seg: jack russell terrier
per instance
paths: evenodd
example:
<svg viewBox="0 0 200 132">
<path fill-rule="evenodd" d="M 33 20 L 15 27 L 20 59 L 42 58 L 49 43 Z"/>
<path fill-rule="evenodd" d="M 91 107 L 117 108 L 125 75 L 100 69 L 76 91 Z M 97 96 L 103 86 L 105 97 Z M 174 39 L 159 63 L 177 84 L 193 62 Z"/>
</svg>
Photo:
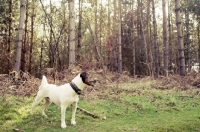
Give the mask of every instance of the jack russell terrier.
<svg viewBox="0 0 200 132">
<path fill-rule="evenodd" d="M 45 103 L 42 107 L 42 113 L 46 118 L 45 110 L 52 102 L 61 107 L 61 127 L 66 129 L 65 114 L 67 106 L 71 105 L 72 103 L 72 113 L 71 124 L 74 125 L 76 124 L 75 117 L 76 112 L 77 108 L 77 104 L 79 100 L 79 96 L 81 93 L 81 92 L 86 85 L 93 86 L 92 81 L 89 81 L 89 76 L 87 72 L 83 72 L 79 74 L 69 83 L 59 86 L 52 84 L 48 84 L 47 80 L 45 76 L 43 76 L 41 84 L 39 87 L 39 91 L 38 91 L 33 104 L 32 103 L 31 114 L 32 114 L 35 107 L 37 105 L 44 99 L 45 99 Z"/>
</svg>

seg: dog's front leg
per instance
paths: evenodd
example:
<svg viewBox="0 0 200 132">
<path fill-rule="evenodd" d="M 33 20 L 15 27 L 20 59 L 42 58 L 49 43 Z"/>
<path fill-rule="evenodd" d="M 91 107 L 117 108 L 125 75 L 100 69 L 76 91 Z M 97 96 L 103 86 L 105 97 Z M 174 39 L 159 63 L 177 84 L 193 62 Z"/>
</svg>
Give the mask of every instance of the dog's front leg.
<svg viewBox="0 0 200 132">
<path fill-rule="evenodd" d="M 61 126 L 62 128 L 66 128 L 65 118 L 65 114 L 67 106 L 61 106 Z"/>
<path fill-rule="evenodd" d="M 71 123 L 72 125 L 76 125 L 75 116 L 77 108 L 77 102 L 74 102 L 72 105 L 72 116 Z"/>
</svg>

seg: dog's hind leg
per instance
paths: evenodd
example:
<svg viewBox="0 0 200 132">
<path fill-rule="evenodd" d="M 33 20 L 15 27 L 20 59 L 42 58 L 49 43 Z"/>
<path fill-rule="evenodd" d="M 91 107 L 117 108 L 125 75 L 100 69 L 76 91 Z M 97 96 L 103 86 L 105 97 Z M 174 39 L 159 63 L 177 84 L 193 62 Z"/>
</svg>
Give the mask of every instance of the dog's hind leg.
<svg viewBox="0 0 200 132">
<path fill-rule="evenodd" d="M 47 119 L 47 115 L 45 114 L 45 110 L 51 103 L 48 97 L 45 98 L 45 103 L 42 107 L 42 113 Z"/>
<path fill-rule="evenodd" d="M 62 128 L 66 128 L 65 118 L 65 114 L 67 106 L 63 105 L 61 105 L 61 126 Z"/>
<path fill-rule="evenodd" d="M 71 123 L 72 125 L 76 125 L 75 116 L 77 108 L 77 102 L 74 102 L 72 105 L 72 116 Z"/>
<path fill-rule="evenodd" d="M 44 99 L 42 98 L 41 98 L 37 96 L 36 97 L 34 103 L 33 103 L 31 108 L 30 113 L 33 114 L 33 111 L 35 107 L 36 106 Z"/>
</svg>

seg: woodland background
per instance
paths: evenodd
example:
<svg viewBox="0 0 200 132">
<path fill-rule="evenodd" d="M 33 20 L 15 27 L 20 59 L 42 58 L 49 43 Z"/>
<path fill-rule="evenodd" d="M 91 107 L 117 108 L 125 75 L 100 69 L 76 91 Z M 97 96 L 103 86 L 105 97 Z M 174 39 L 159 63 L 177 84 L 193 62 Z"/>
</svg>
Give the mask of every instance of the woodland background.
<svg viewBox="0 0 200 132">
<path fill-rule="evenodd" d="M 125 71 L 134 76 L 137 75 L 151 76 L 157 78 L 159 75 L 178 74 L 185 76 L 195 64 L 199 65 L 200 55 L 200 21 L 200 1 L 198 0 L 141 0 L 47 0 L 0 0 L 0 74 L 7 74 L 13 71 L 18 71 L 27 72 L 33 75 L 41 73 L 44 68 L 52 68 L 54 72 L 59 71 L 79 65 L 82 69 L 99 68 L 121 73 Z"/>
<path fill-rule="evenodd" d="M 67 130 L 72 132 L 77 131 L 86 132 L 91 131 L 122 132 L 126 131 L 139 132 L 147 132 L 152 131 L 157 132 L 170 131 L 181 132 L 185 131 L 190 132 L 200 131 L 200 74 L 196 74 L 199 70 L 200 52 L 200 7 L 200 0 L 85 0 L 0 0 L 0 114 L 0 125 L 1 131 L 13 132 L 14 131 L 40 131 L 44 132 L 55 131 L 63 132 Z M 47 112 L 48 118 L 41 117 L 41 110 L 42 104 L 35 109 L 34 115 L 30 115 L 30 109 L 41 82 L 39 78 L 43 74 L 47 75 L 48 82 L 52 84 L 61 85 L 71 81 L 80 71 L 85 71 L 89 72 L 91 80 L 96 77 L 96 83 L 94 87 L 85 87 L 80 96 L 79 107 L 99 116 L 95 118 L 78 109 L 76 117 L 77 125 L 75 126 L 70 125 L 71 105 L 67 111 L 66 118 L 68 127 L 65 129 L 60 129 L 60 110 L 53 104 L 48 108 Z M 22 73 L 20 77 L 16 73 Z"/>
</svg>

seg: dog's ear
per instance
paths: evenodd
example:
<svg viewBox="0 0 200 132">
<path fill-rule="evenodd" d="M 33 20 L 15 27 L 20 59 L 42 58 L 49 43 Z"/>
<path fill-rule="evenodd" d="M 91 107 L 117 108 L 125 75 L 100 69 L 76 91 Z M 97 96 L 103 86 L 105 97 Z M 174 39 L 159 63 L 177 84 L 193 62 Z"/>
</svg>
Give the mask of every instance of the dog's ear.
<svg viewBox="0 0 200 132">
<path fill-rule="evenodd" d="M 83 72 L 80 74 L 80 78 L 81 77 L 83 82 L 85 83 L 85 81 L 88 77 L 88 73 L 87 72 Z"/>
<path fill-rule="evenodd" d="M 80 75 L 80 76 L 82 79 L 83 83 L 84 83 L 90 86 L 93 86 L 90 82 L 88 78 L 89 78 L 89 74 L 86 72 L 82 72 Z"/>
</svg>

